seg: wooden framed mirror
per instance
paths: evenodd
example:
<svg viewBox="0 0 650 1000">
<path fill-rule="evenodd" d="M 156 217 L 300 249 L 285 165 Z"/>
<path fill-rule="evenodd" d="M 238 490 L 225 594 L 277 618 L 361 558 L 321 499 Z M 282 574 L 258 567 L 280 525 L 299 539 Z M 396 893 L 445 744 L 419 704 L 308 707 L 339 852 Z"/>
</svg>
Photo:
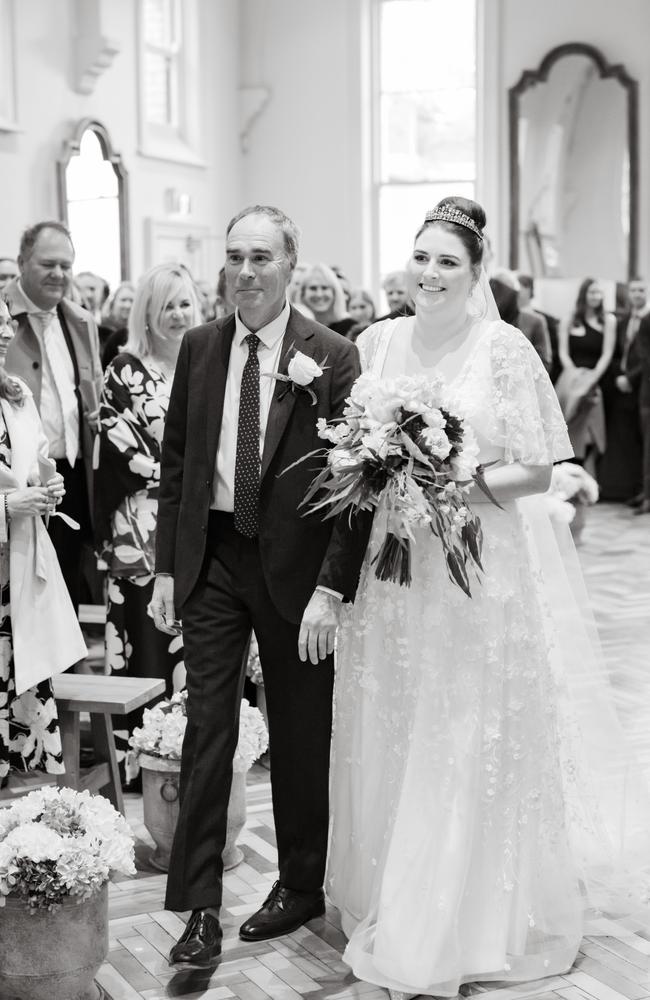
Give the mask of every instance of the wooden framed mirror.
<svg viewBox="0 0 650 1000">
<path fill-rule="evenodd" d="M 587 274 L 623 282 L 636 275 L 638 248 L 639 139 L 638 134 L 638 84 L 621 65 L 610 65 L 599 50 L 587 44 L 575 42 L 556 47 L 545 56 L 537 70 L 527 70 L 509 91 L 510 215 L 510 266 L 540 277 L 578 277 Z"/>
<path fill-rule="evenodd" d="M 75 272 L 87 270 L 102 275 L 112 288 L 130 277 L 128 190 L 128 176 L 120 155 L 114 150 L 108 131 L 100 122 L 90 119 L 83 119 L 76 125 L 73 136 L 64 144 L 63 154 L 57 163 L 57 175 L 60 217 L 69 226 L 75 248 Z"/>
</svg>

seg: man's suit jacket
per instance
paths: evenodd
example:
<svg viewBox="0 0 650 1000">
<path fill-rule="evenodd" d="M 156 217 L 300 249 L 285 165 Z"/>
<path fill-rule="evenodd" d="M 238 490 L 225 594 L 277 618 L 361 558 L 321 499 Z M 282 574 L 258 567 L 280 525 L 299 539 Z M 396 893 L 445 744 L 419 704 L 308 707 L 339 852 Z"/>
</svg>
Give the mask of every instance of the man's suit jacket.
<svg viewBox="0 0 650 1000">
<path fill-rule="evenodd" d="M 74 353 L 73 362 L 78 373 L 80 412 L 81 445 L 88 489 L 89 507 L 92 515 L 93 505 L 92 491 L 93 473 L 92 465 L 94 440 L 96 435 L 96 423 L 91 423 L 88 416 L 98 409 L 103 379 L 99 350 L 97 327 L 90 313 L 64 297 L 57 308 L 59 321 L 69 334 L 69 343 Z M 40 413 L 43 361 L 40 343 L 25 312 L 19 312 L 14 296 L 15 282 L 11 282 L 4 291 L 11 315 L 17 318 L 17 330 L 7 352 L 6 367 L 8 372 L 19 376 L 29 386 Z"/>
<path fill-rule="evenodd" d="M 309 356 L 326 369 L 310 386 L 318 398 L 315 406 L 305 389 L 287 389 L 287 383 L 277 381 L 269 413 L 261 466 L 259 545 L 265 582 L 277 610 L 287 620 L 298 624 L 316 585 L 320 584 L 339 592 L 350 601 L 354 596 L 369 534 L 370 518 L 323 520 L 322 514 L 307 513 L 299 507 L 317 470 L 323 466 L 324 458 L 313 458 L 285 470 L 325 443 L 317 437 L 316 419 L 322 417 L 327 420 L 340 416 L 353 382 L 360 372 L 358 349 L 345 338 L 308 319 L 292 308 L 281 350 L 279 372 L 285 372 L 294 349 Z M 174 575 L 177 614 L 195 586 L 205 554 L 207 528 L 229 360 L 235 328 L 234 315 L 190 330 L 185 336 L 179 354 L 165 428 L 162 457 L 157 528 L 156 571 Z"/>
<path fill-rule="evenodd" d="M 639 405 L 644 409 L 650 408 L 650 313 L 642 317 L 636 336 L 630 345 L 627 357 L 626 373 L 633 387 L 639 390 Z"/>
</svg>

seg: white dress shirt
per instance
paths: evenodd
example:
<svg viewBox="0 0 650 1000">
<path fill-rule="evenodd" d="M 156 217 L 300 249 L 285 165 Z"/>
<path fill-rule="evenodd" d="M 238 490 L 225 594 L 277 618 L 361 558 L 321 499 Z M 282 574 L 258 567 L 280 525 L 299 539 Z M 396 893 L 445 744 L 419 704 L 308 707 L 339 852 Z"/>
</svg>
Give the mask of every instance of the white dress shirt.
<svg viewBox="0 0 650 1000">
<path fill-rule="evenodd" d="M 244 324 L 237 310 L 235 314 L 235 328 L 227 375 L 221 429 L 216 458 L 213 490 L 212 509 L 228 512 L 234 512 L 234 484 L 240 392 L 243 371 L 249 352 L 245 337 L 251 333 Z M 270 376 L 278 372 L 283 340 L 290 313 L 289 306 L 286 302 L 283 310 L 274 320 L 255 333 L 259 339 L 258 354 L 260 370 L 260 458 L 263 452 L 265 433 L 272 399 L 276 386 L 276 380 Z"/>
<path fill-rule="evenodd" d="M 23 300 L 19 305 L 23 306 L 41 348 L 42 366 L 40 416 L 49 445 L 49 453 L 52 458 L 61 459 L 66 457 L 66 424 L 71 427 L 76 427 L 76 436 L 77 446 L 75 459 L 78 455 L 79 427 L 79 415 L 77 399 L 74 393 L 75 379 L 73 362 L 68 349 L 56 309 L 50 310 L 51 316 L 46 322 L 43 310 L 39 309 L 26 294 L 19 279 L 17 284 Z M 71 391 L 59 392 L 48 355 L 56 355 L 57 369 L 66 380 L 66 390 L 69 386 Z"/>
</svg>

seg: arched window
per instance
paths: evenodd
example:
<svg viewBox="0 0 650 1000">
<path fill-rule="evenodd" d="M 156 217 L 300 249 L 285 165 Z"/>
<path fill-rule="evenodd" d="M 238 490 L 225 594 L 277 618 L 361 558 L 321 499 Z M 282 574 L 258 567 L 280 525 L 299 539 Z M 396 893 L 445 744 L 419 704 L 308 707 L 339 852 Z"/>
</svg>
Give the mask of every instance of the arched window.
<svg viewBox="0 0 650 1000">
<path fill-rule="evenodd" d="M 99 122 L 85 119 L 77 126 L 73 138 L 65 144 L 63 155 L 58 164 L 60 215 L 70 228 L 75 248 L 75 272 L 90 270 L 102 276 L 113 286 L 129 277 L 128 201 L 127 176 L 119 154 L 115 153 L 108 132 Z"/>
</svg>

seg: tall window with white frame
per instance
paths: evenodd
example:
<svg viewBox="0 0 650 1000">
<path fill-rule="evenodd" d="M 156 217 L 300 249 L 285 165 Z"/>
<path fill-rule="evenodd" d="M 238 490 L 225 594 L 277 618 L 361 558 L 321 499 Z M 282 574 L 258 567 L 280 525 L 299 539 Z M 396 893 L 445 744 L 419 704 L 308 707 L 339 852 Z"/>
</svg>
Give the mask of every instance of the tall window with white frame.
<svg viewBox="0 0 650 1000">
<path fill-rule="evenodd" d="M 201 110 L 199 41 L 200 33 L 198 0 L 138 0 L 139 14 L 139 98 L 140 153 L 181 162 L 201 162 L 200 140 L 201 136 L 200 120 Z"/>
<path fill-rule="evenodd" d="M 142 0 L 142 20 L 144 75 L 144 114 L 148 124 L 176 130 L 179 125 L 179 102 L 181 38 L 182 26 L 180 14 L 180 0 Z"/>
<path fill-rule="evenodd" d="M 410 252 L 413 236 L 428 209 L 443 197 L 453 194 L 474 197 L 477 158 L 476 95 L 476 0 L 379 0 L 377 83 L 378 87 L 378 130 L 376 174 L 376 203 L 379 252 L 376 264 L 381 275 L 403 268 Z"/>
</svg>

